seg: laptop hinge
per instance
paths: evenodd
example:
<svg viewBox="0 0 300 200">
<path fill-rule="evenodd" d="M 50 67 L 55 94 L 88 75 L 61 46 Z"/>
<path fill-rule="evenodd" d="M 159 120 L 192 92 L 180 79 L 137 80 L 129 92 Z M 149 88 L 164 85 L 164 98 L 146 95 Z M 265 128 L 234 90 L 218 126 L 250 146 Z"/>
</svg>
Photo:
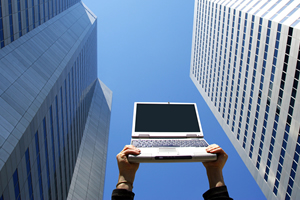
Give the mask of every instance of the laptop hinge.
<svg viewBox="0 0 300 200">
<path fill-rule="evenodd" d="M 144 138 L 150 138 L 150 135 L 148 134 L 139 134 L 139 136 L 137 137 Z"/>
<path fill-rule="evenodd" d="M 198 137 L 197 134 L 187 134 L 186 137 L 189 138 Z"/>
</svg>

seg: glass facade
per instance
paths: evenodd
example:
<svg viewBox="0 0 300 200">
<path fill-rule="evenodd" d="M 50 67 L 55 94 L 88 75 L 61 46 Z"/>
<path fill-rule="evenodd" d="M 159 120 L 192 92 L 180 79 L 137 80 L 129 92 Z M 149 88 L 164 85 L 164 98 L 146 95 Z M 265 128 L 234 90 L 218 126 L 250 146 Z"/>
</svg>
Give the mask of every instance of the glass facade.
<svg viewBox="0 0 300 200">
<path fill-rule="evenodd" d="M 0 44 L 4 44 L 1 49 L 0 64 L 1 68 L 0 77 L 0 129 L 0 175 L 1 179 L 0 188 L 0 200 L 18 199 L 102 199 L 103 191 L 111 107 L 112 92 L 97 78 L 97 23 L 96 16 L 83 4 L 77 0 L 23 0 L 1 0 L 0 4 L 2 9 L 6 9 L 6 12 L 1 12 L 1 26 L 0 33 L 13 33 L 8 36 L 4 34 Z M 93 137 L 97 143 L 86 142 L 88 137 Z M 3 18 L 2 13 L 11 13 L 11 21 L 8 16 Z M 83 156 L 86 148 L 91 148 L 88 152 L 93 154 Z M 83 170 L 85 166 L 93 164 L 93 169 Z M 86 173 L 101 174 L 96 177 L 91 175 L 86 176 Z M 29 40 L 24 41 L 21 36 L 26 35 Z M 13 41 L 9 52 L 5 46 L 9 45 Z M 30 31 L 40 25 L 44 27 Z M 95 187 L 92 183 L 97 183 L 97 191 Z M 12 27 L 10 22 L 17 22 Z M 85 197 L 79 198 L 83 193 Z M 46 27 L 44 22 L 49 23 Z M 90 158 L 83 162 L 86 157 Z M 52 30 L 56 30 L 55 35 Z M 3 8 L 4 4 L 7 8 Z"/>
<path fill-rule="evenodd" d="M 300 26 L 294 23 L 300 19 L 299 4 L 295 1 L 287 1 L 285 5 L 277 1 L 246 1 L 238 0 L 234 2 L 227 1 L 197 0 L 195 4 L 193 39 L 190 74 L 192 80 L 216 117 L 220 124 L 227 124 L 224 130 L 227 135 L 236 148 L 241 157 L 247 160 L 246 165 L 268 199 L 296 199 L 300 198 L 296 191 L 300 189 L 298 184 L 293 184 L 298 181 L 300 176 L 297 167 L 299 159 L 299 143 L 300 117 L 295 113 L 295 109 L 299 109 L 300 103 L 297 93 L 300 69 Z"/>
<path fill-rule="evenodd" d="M 0 49 L 12 42 L 16 39 L 27 33 L 65 10 L 81 1 L 79 0 L 28 0 L 24 0 L 24 3 L 21 3 L 20 0 L 2 0 L 0 3 Z M 3 32 L 3 24 L 9 24 L 9 32 Z M 13 24 L 17 22 L 17 26 Z M 13 9 L 15 6 L 17 9 Z M 3 12 L 4 9 L 6 12 Z M 5 13 L 6 15 L 2 14 Z"/>
</svg>

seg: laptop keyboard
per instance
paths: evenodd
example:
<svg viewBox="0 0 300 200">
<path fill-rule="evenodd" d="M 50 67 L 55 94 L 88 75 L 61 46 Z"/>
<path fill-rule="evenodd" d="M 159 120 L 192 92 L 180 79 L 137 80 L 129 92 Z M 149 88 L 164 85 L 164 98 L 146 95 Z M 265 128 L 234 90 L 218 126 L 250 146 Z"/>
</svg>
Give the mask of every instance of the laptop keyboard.
<svg viewBox="0 0 300 200">
<path fill-rule="evenodd" d="M 208 145 L 208 144 L 204 139 L 200 139 L 182 140 L 175 140 L 165 139 L 167 140 L 161 139 L 152 140 L 150 139 L 138 139 L 136 140 L 132 140 L 132 145 L 138 148 L 145 147 L 207 147 Z"/>
</svg>

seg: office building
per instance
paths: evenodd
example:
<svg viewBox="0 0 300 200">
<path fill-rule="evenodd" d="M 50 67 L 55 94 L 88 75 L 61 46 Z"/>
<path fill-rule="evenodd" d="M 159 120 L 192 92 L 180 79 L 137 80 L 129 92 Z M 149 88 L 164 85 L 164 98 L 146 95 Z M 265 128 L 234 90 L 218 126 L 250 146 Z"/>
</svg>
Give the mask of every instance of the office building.
<svg viewBox="0 0 300 200">
<path fill-rule="evenodd" d="M 21 199 L 102 199 L 103 191 L 112 97 L 112 92 L 97 77 L 97 18 L 80 0 L 0 0 L 0 7 L 0 149 L 0 200 Z"/>
<path fill-rule="evenodd" d="M 196 0 L 195 5 L 192 50 L 190 72 L 190 77 L 208 105 L 242 159 L 266 197 L 270 199 L 300 199 L 300 170 L 298 166 L 300 151 L 300 96 L 298 91 L 300 67 L 300 1 L 286 0 L 267 0 L 263 1 L 255 0 Z"/>
</svg>

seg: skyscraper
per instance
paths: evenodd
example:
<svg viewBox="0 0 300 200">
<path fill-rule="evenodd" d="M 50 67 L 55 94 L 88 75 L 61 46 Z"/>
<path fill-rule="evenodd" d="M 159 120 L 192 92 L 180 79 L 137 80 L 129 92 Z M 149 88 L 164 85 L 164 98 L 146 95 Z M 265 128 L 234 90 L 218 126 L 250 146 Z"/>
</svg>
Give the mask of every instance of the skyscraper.
<svg viewBox="0 0 300 200">
<path fill-rule="evenodd" d="M 0 200 L 19 199 L 101 199 L 103 191 L 112 97 L 112 92 L 97 77 L 97 18 L 80 0 L 0 0 L 0 6 L 0 149 Z"/>
<path fill-rule="evenodd" d="M 231 1 L 227 0 L 196 0 L 195 5 L 190 77 L 208 105 L 264 194 L 269 199 L 300 199 L 300 173 L 298 165 L 300 152 L 300 98 L 298 93 L 300 66 L 300 2 L 291 0 L 284 1 L 278 0 L 274 1 L 242 0 Z"/>
</svg>

